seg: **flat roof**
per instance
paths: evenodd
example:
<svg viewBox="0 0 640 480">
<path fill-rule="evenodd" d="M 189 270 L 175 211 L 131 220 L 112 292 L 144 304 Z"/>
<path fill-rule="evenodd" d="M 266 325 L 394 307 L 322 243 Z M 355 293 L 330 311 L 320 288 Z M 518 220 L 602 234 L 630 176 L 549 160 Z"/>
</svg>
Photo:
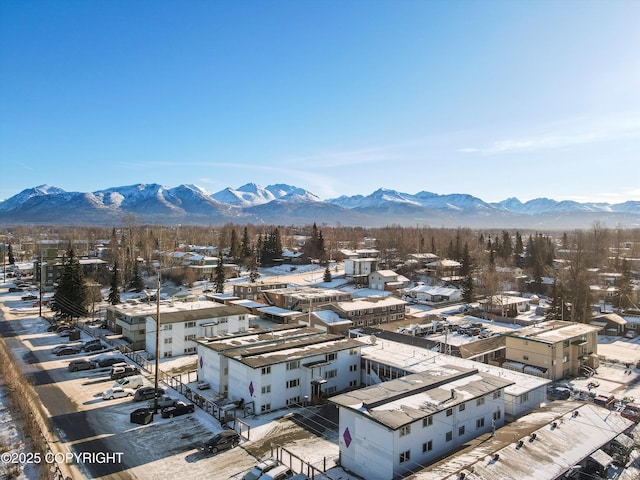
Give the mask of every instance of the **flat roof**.
<svg viewBox="0 0 640 480">
<path fill-rule="evenodd" d="M 465 473 L 465 480 L 551 480 L 559 477 L 632 426 L 633 422 L 622 417 L 617 413 L 590 403 L 568 401 L 564 402 L 554 402 L 546 407 L 523 417 L 497 430 L 494 436 L 487 434 L 475 439 L 468 448 L 461 450 L 407 478 L 413 480 L 459 480 L 461 471 Z M 530 439 L 535 432 L 535 439 Z"/>
<path fill-rule="evenodd" d="M 225 305 L 207 301 L 185 302 L 174 300 L 172 301 L 161 301 L 160 306 L 160 323 L 165 324 L 193 320 L 198 320 L 210 318 L 218 318 L 227 316 L 247 314 L 248 310 L 243 307 L 231 305 Z M 144 302 L 137 304 L 126 304 L 108 307 L 110 309 L 131 317 L 150 317 L 155 320 L 157 313 L 157 306 L 156 302 Z"/>
<path fill-rule="evenodd" d="M 271 329 L 260 329 L 236 334 L 232 334 L 218 337 L 197 339 L 197 342 L 201 345 L 212 350 L 219 352 L 250 345 L 264 344 L 269 342 L 280 341 L 301 336 L 320 335 L 325 333 L 321 330 L 297 324 L 291 324 L 289 325 L 278 325 Z"/>
<path fill-rule="evenodd" d="M 473 368 L 482 372 L 514 382 L 505 389 L 506 394 L 517 396 L 551 383 L 550 380 L 502 368 L 495 366 L 441 353 L 418 347 L 376 337 L 375 344 L 371 343 L 370 337 L 365 336 L 361 338 L 367 345 L 361 349 L 362 359 L 370 359 L 382 364 L 393 366 L 411 372 L 426 372 L 431 371 L 437 374 L 445 372 L 453 365 L 462 368 Z"/>
<path fill-rule="evenodd" d="M 512 381 L 481 372 L 476 369 L 443 364 L 441 372 L 427 371 L 413 374 L 372 386 L 341 394 L 329 399 L 332 403 L 370 418 L 392 429 L 397 429 L 403 426 L 465 402 L 504 388 L 512 384 Z"/>
<path fill-rule="evenodd" d="M 299 311 L 290 310 L 278 307 L 261 307 L 263 308 L 258 308 L 258 312 L 269 314 L 271 315 L 284 317 L 291 316 L 301 315 L 301 312 Z"/>
<path fill-rule="evenodd" d="M 579 336 L 594 332 L 598 332 L 600 327 L 588 324 L 568 322 L 564 321 L 555 320 L 553 321 L 548 321 L 527 327 L 522 328 L 507 334 L 507 337 L 518 337 L 551 344 L 570 339 Z"/>
<path fill-rule="evenodd" d="M 407 305 L 409 303 L 393 296 L 387 296 L 385 297 L 368 297 L 357 299 L 350 301 L 344 301 L 336 302 L 336 304 L 341 310 L 347 311 L 366 310 L 370 308 L 389 306 Z"/>
</svg>

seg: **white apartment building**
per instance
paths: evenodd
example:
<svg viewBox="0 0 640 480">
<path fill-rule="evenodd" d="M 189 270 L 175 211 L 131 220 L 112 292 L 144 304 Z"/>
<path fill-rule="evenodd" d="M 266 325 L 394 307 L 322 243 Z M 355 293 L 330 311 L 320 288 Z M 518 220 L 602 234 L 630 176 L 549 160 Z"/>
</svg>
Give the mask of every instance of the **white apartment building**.
<svg viewBox="0 0 640 480">
<path fill-rule="evenodd" d="M 161 305 L 160 315 L 159 352 L 160 357 L 170 357 L 187 354 L 195 354 L 197 350 L 196 339 L 236 332 L 245 332 L 249 327 L 249 315 L 247 309 L 242 307 L 205 302 L 188 303 L 180 302 L 175 302 L 170 305 Z M 151 354 L 156 355 L 156 323 L 157 313 L 154 305 L 147 305 L 145 333 L 146 350 Z"/>
<path fill-rule="evenodd" d="M 360 385 L 360 352 L 361 342 L 338 335 L 327 334 L 312 328 L 298 326 L 297 328 L 283 328 L 255 335 L 245 335 L 210 341 L 198 341 L 198 378 L 208 381 L 213 387 L 233 401 L 244 401 L 245 405 L 258 414 L 298 404 L 314 403 L 329 395 Z"/>
<path fill-rule="evenodd" d="M 339 441 L 341 466 L 368 480 L 389 480 L 420 469 L 424 465 L 458 448 L 472 439 L 504 424 L 504 389 L 514 382 L 472 369 L 448 365 L 445 371 L 438 375 L 429 372 L 417 373 L 369 387 L 345 393 L 329 398 L 339 409 Z"/>
</svg>

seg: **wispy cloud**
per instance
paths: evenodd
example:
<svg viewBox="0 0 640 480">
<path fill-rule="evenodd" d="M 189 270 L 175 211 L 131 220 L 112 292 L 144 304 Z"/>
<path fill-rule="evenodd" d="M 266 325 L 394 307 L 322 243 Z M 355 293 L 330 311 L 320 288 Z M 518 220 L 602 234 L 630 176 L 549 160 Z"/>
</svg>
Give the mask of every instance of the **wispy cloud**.
<svg viewBox="0 0 640 480">
<path fill-rule="evenodd" d="M 487 155 L 498 155 L 508 153 L 530 152 L 541 150 L 557 150 L 599 142 L 618 141 L 633 139 L 640 139 L 640 114 L 630 115 L 626 114 L 618 116 L 574 119 L 540 127 L 534 135 L 525 135 L 512 138 L 497 140 L 485 146 L 460 148 L 459 152 L 463 153 Z"/>
</svg>

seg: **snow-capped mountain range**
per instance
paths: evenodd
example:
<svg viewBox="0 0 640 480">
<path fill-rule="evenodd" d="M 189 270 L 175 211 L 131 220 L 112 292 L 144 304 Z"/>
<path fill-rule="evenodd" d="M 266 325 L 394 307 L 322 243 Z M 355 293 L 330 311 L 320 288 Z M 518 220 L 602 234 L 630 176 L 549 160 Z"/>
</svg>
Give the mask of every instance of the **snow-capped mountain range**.
<svg viewBox="0 0 640 480">
<path fill-rule="evenodd" d="M 381 188 L 367 196 L 357 195 L 324 200 L 304 189 L 284 184 L 269 185 L 265 188 L 252 182 L 237 188 L 226 188 L 213 194 L 195 185 L 182 185 L 172 188 L 154 184 L 140 184 L 110 188 L 94 192 L 68 192 L 56 187 L 45 185 L 27 189 L 0 203 L 0 223 L 6 225 L 35 224 L 98 225 L 118 225 L 126 215 L 134 215 L 138 223 L 155 224 L 191 224 L 212 225 L 230 222 L 237 223 L 300 225 L 313 223 L 336 225 L 382 226 L 392 224 L 449 227 L 518 228 L 545 229 L 589 228 L 596 220 L 611 226 L 636 227 L 640 226 L 640 202 L 632 201 L 618 204 L 598 203 L 583 203 L 540 198 L 524 202 L 511 198 L 495 203 L 489 203 L 468 194 L 450 194 L 442 195 L 424 191 L 412 194 Z"/>
</svg>

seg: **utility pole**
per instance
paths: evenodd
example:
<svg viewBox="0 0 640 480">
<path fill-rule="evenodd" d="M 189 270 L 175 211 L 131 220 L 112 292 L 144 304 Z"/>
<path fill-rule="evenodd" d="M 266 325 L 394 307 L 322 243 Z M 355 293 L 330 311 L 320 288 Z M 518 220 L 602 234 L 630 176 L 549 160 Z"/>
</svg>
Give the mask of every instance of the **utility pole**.
<svg viewBox="0 0 640 480">
<path fill-rule="evenodd" d="M 154 389 L 155 387 L 154 396 L 154 414 L 158 414 L 158 394 L 159 366 L 160 324 L 160 289 L 161 285 L 160 272 L 159 270 L 158 277 L 157 295 L 156 302 L 156 326 L 155 349 L 155 368 Z"/>
</svg>

